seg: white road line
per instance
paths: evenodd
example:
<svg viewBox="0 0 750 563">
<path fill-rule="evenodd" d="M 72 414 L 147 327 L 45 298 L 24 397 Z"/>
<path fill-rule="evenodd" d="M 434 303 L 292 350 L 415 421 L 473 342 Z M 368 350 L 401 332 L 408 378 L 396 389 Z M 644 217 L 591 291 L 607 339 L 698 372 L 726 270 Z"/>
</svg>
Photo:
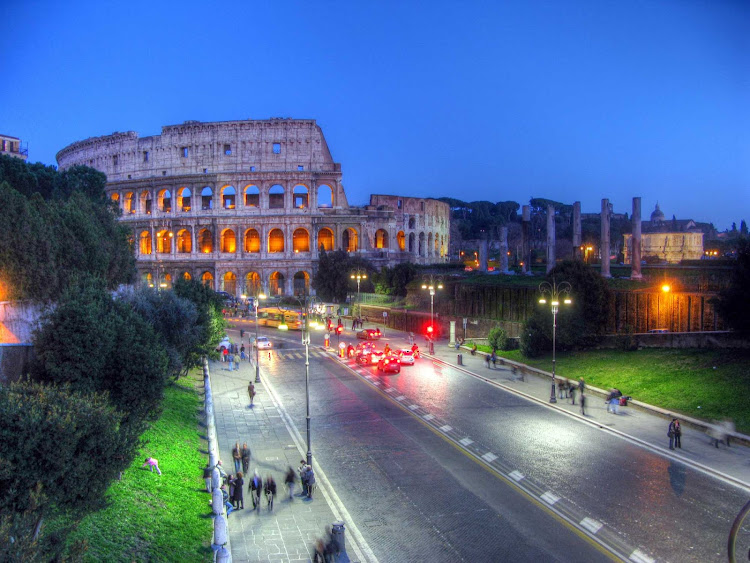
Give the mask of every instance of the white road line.
<svg viewBox="0 0 750 563">
<path fill-rule="evenodd" d="M 452 427 L 448 425 L 443 425 L 445 426 L 440 427 L 440 430 L 446 433 L 451 431 L 452 429 Z"/>
<path fill-rule="evenodd" d="M 385 392 L 391 394 L 396 391 L 392 388 L 390 387 L 385 389 Z"/>
<path fill-rule="evenodd" d="M 420 407 L 418 405 L 414 404 L 413 404 L 408 407 L 411 410 L 416 410 Z"/>
<path fill-rule="evenodd" d="M 399 401 L 403 401 L 407 398 L 403 395 L 401 395 L 397 397 L 396 396 L 395 400 Z"/>
<path fill-rule="evenodd" d="M 427 414 L 423 416 L 423 419 L 428 421 L 433 419 L 434 417 L 435 419 L 434 415 L 430 414 Z"/>
<path fill-rule="evenodd" d="M 524 479 L 524 475 L 519 471 L 515 470 L 508 475 L 517 482 L 523 479 Z"/>
<path fill-rule="evenodd" d="M 473 443 L 473 440 L 472 440 L 468 438 L 465 438 L 461 440 L 458 442 L 464 446 L 468 446 Z"/>
<path fill-rule="evenodd" d="M 597 521 L 587 517 L 586 516 L 579 524 L 593 534 L 596 534 L 603 526 L 603 524 Z"/>
<path fill-rule="evenodd" d="M 630 554 L 629 560 L 638 563 L 654 563 L 655 560 L 649 557 L 638 549 L 637 549 Z"/>
<path fill-rule="evenodd" d="M 542 494 L 540 498 L 546 502 L 551 505 L 553 505 L 560 500 L 560 497 L 559 497 L 550 491 L 547 491 L 543 494 Z"/>
<path fill-rule="evenodd" d="M 491 452 L 488 452 L 481 456 L 481 458 L 488 462 L 492 462 L 499 457 L 497 456 Z"/>
</svg>

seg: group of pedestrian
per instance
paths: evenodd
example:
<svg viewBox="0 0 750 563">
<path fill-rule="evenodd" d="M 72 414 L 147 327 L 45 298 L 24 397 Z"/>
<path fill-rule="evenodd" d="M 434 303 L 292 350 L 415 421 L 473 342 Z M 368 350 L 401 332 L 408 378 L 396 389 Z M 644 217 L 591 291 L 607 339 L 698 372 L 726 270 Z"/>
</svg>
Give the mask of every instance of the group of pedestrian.
<svg viewBox="0 0 750 563">
<path fill-rule="evenodd" d="M 317 539 L 313 546 L 313 555 L 312 559 L 313 563 L 331 563 L 336 561 L 341 551 L 341 547 L 332 532 L 331 525 L 326 526 L 324 537 Z"/>
<path fill-rule="evenodd" d="M 232 455 L 234 463 L 234 469 L 236 474 L 242 470 L 246 475 L 248 472 L 251 459 L 251 451 L 246 441 L 240 448 L 239 442 L 238 440 L 232 450 Z"/>
<path fill-rule="evenodd" d="M 298 472 L 302 486 L 302 491 L 301 495 L 306 497 L 312 500 L 316 482 L 314 470 L 311 465 L 307 464 L 305 460 L 301 460 Z"/>
<path fill-rule="evenodd" d="M 353 318 L 352 321 L 352 330 L 354 330 L 358 328 L 363 328 L 364 322 L 365 321 L 361 318 Z"/>
<path fill-rule="evenodd" d="M 607 412 L 615 415 L 619 414 L 619 407 L 622 403 L 623 407 L 627 402 L 623 399 L 623 395 L 620 390 L 616 388 L 612 388 L 609 393 L 605 401 L 607 408 Z"/>
</svg>

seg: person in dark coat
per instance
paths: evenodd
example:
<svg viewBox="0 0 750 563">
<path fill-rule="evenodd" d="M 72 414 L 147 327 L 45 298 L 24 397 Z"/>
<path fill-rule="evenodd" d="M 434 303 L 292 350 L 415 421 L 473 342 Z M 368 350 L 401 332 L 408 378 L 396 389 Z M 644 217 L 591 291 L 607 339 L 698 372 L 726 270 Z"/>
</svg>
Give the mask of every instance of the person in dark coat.
<svg viewBox="0 0 750 563">
<path fill-rule="evenodd" d="M 285 476 L 285 484 L 289 491 L 289 496 L 290 500 L 293 499 L 293 491 L 296 480 L 294 469 L 290 466 L 289 466 Z"/>
<path fill-rule="evenodd" d="M 676 438 L 676 434 L 679 427 L 679 422 L 677 418 L 673 418 L 670 423 L 668 427 L 668 431 L 667 435 L 669 439 L 669 449 L 673 451 Z"/>
<path fill-rule="evenodd" d="M 586 398 L 585 394 L 581 391 L 580 400 L 580 410 L 582 415 L 585 416 L 585 408 Z"/>
<path fill-rule="evenodd" d="M 253 477 L 249 485 L 249 489 L 252 495 L 253 507 L 255 509 L 260 509 L 260 495 L 262 491 L 263 487 L 263 483 L 258 473 L 258 470 L 256 469 Z"/>
<path fill-rule="evenodd" d="M 251 457 L 251 452 L 246 442 L 244 442 L 241 451 L 241 456 L 243 471 L 244 474 L 248 474 Z"/>
<path fill-rule="evenodd" d="M 244 498 L 243 489 L 244 481 L 242 472 L 238 472 L 235 477 L 233 481 L 234 487 L 233 492 L 232 501 L 236 509 L 244 509 Z"/>
</svg>

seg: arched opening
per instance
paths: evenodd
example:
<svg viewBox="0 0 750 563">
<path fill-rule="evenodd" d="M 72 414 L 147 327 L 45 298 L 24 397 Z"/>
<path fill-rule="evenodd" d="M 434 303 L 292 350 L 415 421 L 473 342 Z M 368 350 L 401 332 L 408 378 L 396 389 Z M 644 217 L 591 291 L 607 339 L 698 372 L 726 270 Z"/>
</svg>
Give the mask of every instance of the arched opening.
<svg viewBox="0 0 750 563">
<path fill-rule="evenodd" d="M 259 274 L 255 272 L 249 272 L 245 278 L 245 294 L 249 296 L 255 296 L 260 294 L 262 289 L 261 283 L 261 279 Z"/>
<path fill-rule="evenodd" d="M 222 190 L 222 207 L 225 209 L 235 209 L 236 205 L 236 192 L 234 186 L 225 186 Z"/>
<path fill-rule="evenodd" d="M 172 209 L 172 198 L 171 191 L 167 189 L 158 191 L 158 206 L 161 212 L 166 213 L 171 213 Z"/>
<path fill-rule="evenodd" d="M 245 232 L 244 239 L 244 248 L 245 252 L 250 253 L 260 253 L 260 235 L 256 229 L 249 229 Z"/>
<path fill-rule="evenodd" d="M 427 240 L 426 255 L 429 256 L 432 254 L 433 238 L 433 234 L 429 233 L 427 237 Z"/>
<path fill-rule="evenodd" d="M 186 280 L 188 281 L 192 279 L 192 275 L 188 272 L 186 271 L 181 274 L 182 279 Z"/>
<path fill-rule="evenodd" d="M 135 214 L 135 197 L 133 192 L 126 192 L 124 199 L 124 213 L 129 214 Z"/>
<path fill-rule="evenodd" d="M 425 236 L 424 232 L 420 232 L 419 234 L 418 245 L 418 254 L 419 256 L 424 257 L 425 253 Z"/>
<path fill-rule="evenodd" d="M 279 229 L 272 229 L 268 236 L 268 253 L 279 253 L 284 252 L 284 237 L 283 232 Z"/>
<path fill-rule="evenodd" d="M 189 212 L 191 209 L 191 203 L 192 193 L 190 189 L 184 186 L 178 193 L 178 205 L 182 212 Z"/>
<path fill-rule="evenodd" d="M 171 231 L 166 230 L 162 230 L 157 232 L 156 238 L 157 248 L 157 253 L 162 254 L 167 254 L 171 253 L 171 239 L 173 235 Z"/>
<path fill-rule="evenodd" d="M 284 209 L 284 188 L 278 184 L 274 184 L 269 190 L 269 208 L 274 209 Z"/>
<path fill-rule="evenodd" d="M 152 273 L 151 272 L 147 272 L 143 274 L 142 279 L 144 284 L 148 287 L 154 288 L 154 278 Z"/>
<path fill-rule="evenodd" d="M 258 186 L 254 185 L 249 185 L 244 189 L 245 197 L 245 207 L 260 207 L 260 192 Z"/>
<path fill-rule="evenodd" d="M 308 188 L 304 185 L 299 184 L 294 186 L 293 191 L 293 203 L 294 207 L 300 209 L 304 209 L 309 207 L 309 195 Z"/>
<path fill-rule="evenodd" d="M 208 271 L 207 271 L 202 274 L 201 279 L 201 283 L 205 286 L 212 288 L 213 288 L 213 278 L 214 280 L 212 273 Z"/>
<path fill-rule="evenodd" d="M 269 281 L 269 288 L 271 295 L 275 296 L 284 295 L 284 285 L 285 279 L 283 275 L 279 272 L 275 272 L 271 274 Z"/>
<path fill-rule="evenodd" d="M 398 247 L 400 251 L 405 251 L 405 247 L 406 243 L 405 234 L 402 230 L 397 233 L 397 241 Z"/>
<path fill-rule="evenodd" d="M 306 229 L 302 228 L 297 228 L 293 233 L 293 250 L 295 253 L 302 252 L 310 252 L 310 239 L 309 234 Z"/>
<path fill-rule="evenodd" d="M 410 217 L 409 220 L 408 227 L 409 229 L 413 229 L 416 228 L 416 221 L 415 217 Z"/>
<path fill-rule="evenodd" d="M 190 231 L 186 229 L 178 230 L 176 243 L 177 247 L 177 253 L 192 253 L 192 240 Z"/>
<path fill-rule="evenodd" d="M 139 247 L 141 255 L 148 255 L 152 254 L 152 240 L 150 231 L 145 230 L 140 233 L 139 240 Z"/>
<path fill-rule="evenodd" d="M 332 251 L 334 248 L 334 235 L 332 230 L 328 228 L 321 228 L 318 233 L 318 249 L 321 251 Z"/>
<path fill-rule="evenodd" d="M 201 253 L 207 254 L 213 252 L 213 240 L 212 233 L 207 229 L 202 229 L 198 235 L 198 242 L 199 248 Z"/>
<path fill-rule="evenodd" d="M 237 276 L 232 272 L 226 272 L 223 277 L 223 282 L 224 290 L 231 295 L 236 296 L 237 292 Z"/>
<path fill-rule="evenodd" d="M 159 287 L 162 289 L 171 289 L 173 285 L 172 275 L 168 273 L 164 273 L 159 283 Z"/>
<path fill-rule="evenodd" d="M 408 243 L 408 251 L 413 254 L 415 251 L 415 236 L 414 232 L 409 234 Z"/>
<path fill-rule="evenodd" d="M 221 239 L 220 244 L 221 252 L 228 253 L 236 253 L 236 236 L 235 232 L 231 229 L 225 229 L 221 234 Z"/>
<path fill-rule="evenodd" d="M 389 248 L 388 234 L 386 230 L 382 229 L 378 229 L 375 234 L 375 248 L 380 249 L 385 249 Z"/>
<path fill-rule="evenodd" d="M 213 190 L 208 185 L 202 189 L 201 194 L 201 210 L 209 210 L 213 209 Z"/>
<path fill-rule="evenodd" d="M 295 273 L 293 280 L 293 287 L 294 295 L 298 296 L 305 295 L 309 294 L 309 283 L 310 277 L 308 273 L 303 271 L 298 271 L 300 272 Z"/>
<path fill-rule="evenodd" d="M 112 193 L 111 196 L 110 195 L 112 201 L 119 205 L 120 197 L 119 193 Z"/>
<path fill-rule="evenodd" d="M 437 255 L 439 254 L 439 249 L 440 245 L 439 241 L 439 237 L 436 233 L 434 240 L 434 254 Z"/>
<path fill-rule="evenodd" d="M 141 209 L 144 214 L 152 214 L 152 200 L 151 193 L 147 191 L 143 191 L 140 196 L 141 204 Z"/>
<path fill-rule="evenodd" d="M 343 249 L 348 252 L 354 252 L 358 250 L 358 235 L 356 230 L 352 228 L 347 228 L 343 234 Z"/>
<path fill-rule="evenodd" d="M 333 196 L 333 191 L 331 187 L 324 184 L 317 187 L 318 196 L 317 200 L 317 204 L 319 208 L 332 208 L 334 203 Z"/>
</svg>

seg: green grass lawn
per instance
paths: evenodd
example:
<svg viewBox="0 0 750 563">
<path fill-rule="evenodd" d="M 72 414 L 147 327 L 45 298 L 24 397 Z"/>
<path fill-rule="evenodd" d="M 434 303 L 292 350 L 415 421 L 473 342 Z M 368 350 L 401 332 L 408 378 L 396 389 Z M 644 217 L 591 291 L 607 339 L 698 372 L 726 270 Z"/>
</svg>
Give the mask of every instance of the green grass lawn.
<svg viewBox="0 0 750 563">
<path fill-rule="evenodd" d="M 709 421 L 716 419 L 731 418 L 740 432 L 750 433 L 750 410 L 747 399 L 750 394 L 750 352 L 738 350 L 666 349 L 643 349 L 638 351 L 600 350 L 557 352 L 556 374 L 573 380 L 583 376 L 587 384 L 604 389 L 615 387 L 637 400 L 690 416 Z M 523 357 L 518 350 L 498 353 L 502 356 L 547 371 L 551 371 L 551 355 L 532 359 Z"/>
<path fill-rule="evenodd" d="M 201 470 L 206 462 L 206 456 L 200 453 L 201 444 L 197 424 L 197 411 L 200 407 L 200 401 L 194 387 L 194 374 L 167 388 L 163 415 L 144 436 L 148 442 L 131 467 L 123 473 L 122 481 L 116 482 L 107 491 L 108 508 L 87 516 L 69 539 L 68 546 L 76 539 L 85 539 L 89 546 L 84 561 L 159 561 L 206 562 L 212 559 L 210 544 L 213 524 L 208 505 L 210 498 L 204 489 Z M 162 477 L 139 467 L 147 456 L 155 457 L 159 461 Z"/>
</svg>

